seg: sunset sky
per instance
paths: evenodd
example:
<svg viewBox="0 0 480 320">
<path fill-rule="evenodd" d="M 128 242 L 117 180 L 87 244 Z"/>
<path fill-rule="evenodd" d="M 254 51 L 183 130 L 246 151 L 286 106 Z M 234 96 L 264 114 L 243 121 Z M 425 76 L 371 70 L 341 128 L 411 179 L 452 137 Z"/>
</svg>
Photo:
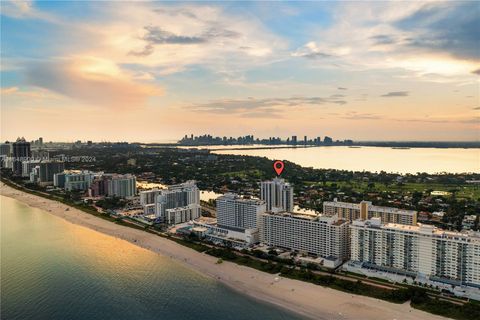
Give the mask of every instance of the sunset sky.
<svg viewBox="0 0 480 320">
<path fill-rule="evenodd" d="M 93 2 L 1 1 L 1 138 L 8 141 L 22 135 L 31 140 L 43 136 L 46 141 L 103 140 L 157 142 L 177 139 L 189 133 L 234 136 L 253 134 L 257 137 L 302 135 L 361 140 L 480 140 L 479 76 L 480 72 L 480 7 L 478 2 L 248 2 Z"/>
</svg>

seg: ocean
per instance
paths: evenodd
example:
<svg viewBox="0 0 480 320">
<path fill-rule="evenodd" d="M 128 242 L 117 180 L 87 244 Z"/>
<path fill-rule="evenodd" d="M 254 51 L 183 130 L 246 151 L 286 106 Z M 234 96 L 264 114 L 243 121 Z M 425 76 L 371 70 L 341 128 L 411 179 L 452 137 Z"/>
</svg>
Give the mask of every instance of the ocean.
<svg viewBox="0 0 480 320">
<path fill-rule="evenodd" d="M 236 292 L 211 278 L 202 275 L 176 262 L 121 240 L 67 222 L 44 211 L 31 207 L 11 198 L 0 196 L 1 208 L 1 319 L 7 320 L 46 319 L 52 320 L 81 319 L 160 319 L 164 320 L 175 319 L 232 319 L 300 319 L 302 318 L 272 305 L 260 302 Z"/>
</svg>

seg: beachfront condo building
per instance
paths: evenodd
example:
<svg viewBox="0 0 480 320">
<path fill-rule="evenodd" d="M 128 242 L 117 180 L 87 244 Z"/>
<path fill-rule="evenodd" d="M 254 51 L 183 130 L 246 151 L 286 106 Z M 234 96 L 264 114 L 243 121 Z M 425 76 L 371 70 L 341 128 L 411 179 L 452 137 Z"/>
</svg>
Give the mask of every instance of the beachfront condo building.
<svg viewBox="0 0 480 320">
<path fill-rule="evenodd" d="M 217 223 L 219 227 L 225 228 L 242 232 L 246 229 L 257 229 L 259 224 L 261 215 L 266 211 L 266 205 L 264 201 L 256 199 L 245 199 L 233 193 L 228 193 L 216 199 Z"/>
<path fill-rule="evenodd" d="M 136 178 L 134 175 L 128 174 L 123 175 L 119 174 L 112 174 L 107 176 L 107 185 L 108 195 L 113 196 L 125 198 L 130 198 L 135 196 L 137 192 L 136 185 Z"/>
<path fill-rule="evenodd" d="M 12 145 L 10 143 L 6 142 L 7 143 L 0 143 L 0 168 L 7 168 L 6 163 L 6 159 L 9 158 L 10 158 L 11 153 L 11 149 Z"/>
<path fill-rule="evenodd" d="M 157 188 L 154 189 L 142 191 L 139 192 L 140 198 L 140 205 L 144 206 L 149 205 L 155 204 L 156 200 L 156 197 L 160 194 L 161 190 Z"/>
<path fill-rule="evenodd" d="M 176 223 L 186 222 L 200 216 L 200 192 L 194 180 L 191 180 L 184 183 L 169 186 L 166 190 L 162 190 L 156 195 L 155 204 L 155 216 L 161 221 L 168 223 L 179 220 L 168 219 L 167 210 L 191 206 L 192 211 L 194 207 L 195 217 L 190 219 L 181 221 Z"/>
<path fill-rule="evenodd" d="M 104 174 L 94 177 L 90 187 L 90 195 L 94 197 L 104 196 L 115 197 L 127 198 L 131 198 L 135 196 L 137 192 L 136 185 L 136 176 L 129 174 Z"/>
<path fill-rule="evenodd" d="M 30 160 L 31 155 L 30 142 L 27 142 L 24 137 L 20 138 L 17 138 L 16 142 L 14 142 L 12 146 L 13 166 L 13 175 L 17 176 L 21 176 L 22 174 L 22 162 L 25 161 Z"/>
<path fill-rule="evenodd" d="M 417 212 L 412 210 L 405 210 L 391 207 L 375 206 L 369 201 L 363 201 L 358 204 L 354 203 L 342 202 L 336 201 L 324 202 L 323 205 L 323 214 L 328 215 L 336 215 L 340 218 L 347 220 L 351 222 L 358 219 L 365 220 L 377 217 L 380 218 L 382 223 L 394 223 L 408 225 L 417 225 Z"/>
<path fill-rule="evenodd" d="M 31 171 L 38 165 L 40 164 L 40 160 L 28 160 L 26 161 L 22 161 L 22 172 L 21 176 L 24 178 L 29 178 L 30 176 Z"/>
<path fill-rule="evenodd" d="M 87 191 L 90 187 L 95 177 L 101 176 L 104 172 L 98 172 L 98 173 L 86 170 L 66 170 L 59 173 L 54 174 L 54 186 L 60 188 L 64 189 L 66 191 Z"/>
<path fill-rule="evenodd" d="M 53 185 L 54 179 L 54 175 L 57 173 L 63 172 L 65 168 L 65 165 L 63 161 L 49 160 L 42 160 L 35 166 L 31 169 L 30 174 L 30 182 L 38 184 L 42 186 Z"/>
<path fill-rule="evenodd" d="M 388 272 L 392 272 L 411 276 L 417 279 L 424 279 L 456 285 L 466 285 L 480 288 L 480 233 L 469 232 L 465 233 L 445 231 L 430 225 L 419 224 L 414 226 L 401 224 L 382 224 L 379 217 L 366 220 L 355 220 L 350 227 L 351 261 L 359 264 L 363 267 L 372 268 Z"/>
<path fill-rule="evenodd" d="M 289 212 L 293 211 L 294 206 L 293 201 L 293 193 L 294 195 L 293 187 L 283 179 L 275 178 L 270 181 L 262 181 L 260 187 L 260 196 L 261 200 L 265 201 L 267 211 L 285 211 Z"/>
<path fill-rule="evenodd" d="M 0 143 L 0 156 L 10 156 L 12 146 L 13 145 L 7 142 L 8 143 Z"/>
<path fill-rule="evenodd" d="M 196 204 L 191 204 L 184 207 L 178 207 L 165 210 L 165 222 L 169 225 L 174 225 L 194 220 L 201 216 L 201 209 L 200 205 Z"/>
<path fill-rule="evenodd" d="M 334 216 L 312 215 L 308 215 L 285 212 L 267 212 L 262 215 L 262 219 L 260 231 L 260 238 L 262 243 L 269 246 L 291 250 L 324 258 L 334 262 L 336 267 L 349 257 L 348 252 L 349 237 L 348 236 L 348 228 L 349 222 Z"/>
</svg>

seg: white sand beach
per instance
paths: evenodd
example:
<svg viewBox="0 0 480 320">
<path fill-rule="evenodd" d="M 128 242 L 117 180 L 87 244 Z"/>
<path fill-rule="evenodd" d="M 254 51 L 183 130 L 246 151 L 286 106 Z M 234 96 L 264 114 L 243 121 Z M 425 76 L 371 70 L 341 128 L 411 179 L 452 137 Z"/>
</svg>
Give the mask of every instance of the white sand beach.
<svg viewBox="0 0 480 320">
<path fill-rule="evenodd" d="M 114 237 L 119 238 L 179 262 L 202 274 L 207 275 L 238 291 L 260 300 L 274 304 L 313 319 L 353 319 L 357 320 L 366 319 L 373 320 L 396 319 L 400 320 L 435 319 L 447 319 L 411 308 L 408 303 L 402 304 L 395 304 L 372 298 L 350 294 L 304 282 L 280 277 L 275 281 L 276 276 L 229 262 L 218 263 L 215 257 L 200 253 L 169 240 L 143 231 L 119 225 L 83 212 L 58 202 L 20 191 L 1 183 L 0 188 L 1 195 L 16 199 L 30 206 L 41 209 L 51 214 L 64 219 L 69 222 Z"/>
</svg>

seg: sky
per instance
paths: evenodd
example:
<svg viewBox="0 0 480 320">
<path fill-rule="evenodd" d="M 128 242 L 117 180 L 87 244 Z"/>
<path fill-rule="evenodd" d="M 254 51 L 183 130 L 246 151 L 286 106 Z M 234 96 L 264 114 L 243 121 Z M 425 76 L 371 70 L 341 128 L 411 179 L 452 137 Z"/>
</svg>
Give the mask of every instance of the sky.
<svg viewBox="0 0 480 320">
<path fill-rule="evenodd" d="M 480 56 L 480 2 L 463 2 L 380 2 L 213 2 L 1 1 L 1 140 L 14 140 L 20 135 L 32 140 L 42 136 L 45 141 L 127 141 L 156 142 L 176 140 L 187 134 L 208 134 L 234 137 L 251 134 L 257 137 L 304 135 L 359 140 L 432 140 L 441 141 L 480 140 L 480 113 L 479 92 Z"/>
</svg>

